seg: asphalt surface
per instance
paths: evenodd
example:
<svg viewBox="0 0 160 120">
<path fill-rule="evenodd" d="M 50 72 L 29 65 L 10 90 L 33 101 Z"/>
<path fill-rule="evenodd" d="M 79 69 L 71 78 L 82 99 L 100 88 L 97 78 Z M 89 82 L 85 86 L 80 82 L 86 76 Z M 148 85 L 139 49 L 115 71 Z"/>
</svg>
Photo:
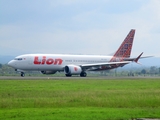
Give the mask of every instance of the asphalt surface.
<svg viewBox="0 0 160 120">
<path fill-rule="evenodd" d="M 86 77 L 79 77 L 75 76 L 71 77 L 56 77 L 50 76 L 52 77 L 47 76 L 41 77 L 25 76 L 26 77 L 16 76 L 0 76 L 0 80 L 60 80 L 75 79 L 75 80 L 78 79 L 76 80 L 81 79 L 85 79 L 83 80 L 87 79 L 85 80 L 94 79 L 98 79 L 96 80 L 104 79 L 108 80 L 109 79 L 114 79 L 112 80 L 116 79 L 114 80 L 123 79 L 130 79 L 134 80 L 141 79 L 160 79 L 160 75 L 159 77 L 146 76 L 146 77 L 141 76 L 131 77 L 118 77 L 104 76 L 88 77 L 90 76 Z"/>
</svg>

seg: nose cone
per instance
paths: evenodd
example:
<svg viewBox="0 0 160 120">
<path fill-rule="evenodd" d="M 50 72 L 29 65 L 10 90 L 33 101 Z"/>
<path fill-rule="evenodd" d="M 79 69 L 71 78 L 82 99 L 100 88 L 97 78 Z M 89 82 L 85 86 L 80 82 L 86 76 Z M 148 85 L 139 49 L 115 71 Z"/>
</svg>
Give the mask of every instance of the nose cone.
<svg viewBox="0 0 160 120">
<path fill-rule="evenodd" d="M 15 66 L 14 61 L 12 60 L 8 62 L 8 66 L 13 67 Z"/>
</svg>

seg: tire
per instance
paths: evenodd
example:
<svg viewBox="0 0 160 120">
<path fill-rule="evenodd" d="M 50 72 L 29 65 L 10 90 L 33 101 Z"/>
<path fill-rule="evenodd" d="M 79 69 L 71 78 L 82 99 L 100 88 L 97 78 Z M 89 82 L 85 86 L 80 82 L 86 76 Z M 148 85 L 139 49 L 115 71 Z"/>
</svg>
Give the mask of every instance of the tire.
<svg viewBox="0 0 160 120">
<path fill-rule="evenodd" d="M 73 75 L 70 74 L 66 74 L 66 77 L 71 77 Z"/>
<path fill-rule="evenodd" d="M 87 73 L 85 72 L 81 72 L 80 76 L 82 77 L 86 77 L 87 75 Z"/>
<path fill-rule="evenodd" d="M 25 75 L 25 73 L 21 72 L 21 77 L 24 77 Z"/>
</svg>

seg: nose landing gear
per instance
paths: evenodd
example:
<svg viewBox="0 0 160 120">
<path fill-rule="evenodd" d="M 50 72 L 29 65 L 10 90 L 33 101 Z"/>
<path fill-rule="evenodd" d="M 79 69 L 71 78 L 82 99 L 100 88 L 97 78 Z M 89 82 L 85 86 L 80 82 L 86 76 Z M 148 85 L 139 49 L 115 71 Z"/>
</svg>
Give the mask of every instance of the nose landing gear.
<svg viewBox="0 0 160 120">
<path fill-rule="evenodd" d="M 21 72 L 21 77 L 24 77 L 25 75 L 25 73 L 23 72 Z"/>
<path fill-rule="evenodd" d="M 24 77 L 25 75 L 25 73 L 20 71 L 17 69 L 15 69 L 16 72 L 20 72 L 21 73 L 21 77 Z"/>
</svg>

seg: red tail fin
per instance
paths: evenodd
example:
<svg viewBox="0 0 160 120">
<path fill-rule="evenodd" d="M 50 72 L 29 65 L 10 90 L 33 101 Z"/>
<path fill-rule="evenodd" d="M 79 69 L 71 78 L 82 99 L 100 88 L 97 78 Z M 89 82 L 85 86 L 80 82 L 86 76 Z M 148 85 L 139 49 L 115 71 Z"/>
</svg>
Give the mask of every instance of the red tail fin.
<svg viewBox="0 0 160 120">
<path fill-rule="evenodd" d="M 114 55 L 110 61 L 113 62 L 113 61 L 117 61 L 117 57 L 119 61 L 123 61 L 124 58 L 129 58 L 131 53 L 133 41 L 134 39 L 135 31 L 136 30 L 132 29 L 131 30 L 121 45 Z"/>
</svg>

